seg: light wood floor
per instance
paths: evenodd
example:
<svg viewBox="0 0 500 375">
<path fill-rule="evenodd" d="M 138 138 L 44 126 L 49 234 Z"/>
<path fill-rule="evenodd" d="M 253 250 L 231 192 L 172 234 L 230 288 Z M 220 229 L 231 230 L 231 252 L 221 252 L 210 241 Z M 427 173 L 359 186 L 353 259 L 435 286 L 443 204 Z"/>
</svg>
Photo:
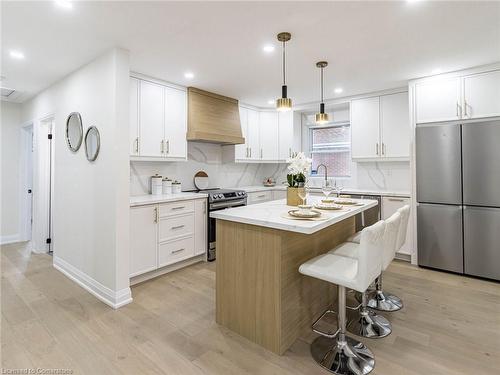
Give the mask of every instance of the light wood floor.
<svg viewBox="0 0 500 375">
<path fill-rule="evenodd" d="M 281 358 L 218 326 L 214 321 L 215 263 L 198 264 L 133 287 L 133 303 L 115 311 L 97 300 L 53 268 L 51 256 L 30 254 L 27 244 L 5 245 L 1 250 L 2 287 L 1 358 L 3 368 L 67 368 L 81 374 L 329 374 L 314 363 L 309 353 L 309 344 L 314 338 L 313 334 L 299 339 Z M 500 366 L 500 284 L 417 268 L 401 262 L 393 262 L 385 276 L 385 289 L 403 298 L 406 308 L 393 314 L 384 314 L 392 321 L 393 333 L 383 340 L 364 340 L 376 356 L 376 366 L 373 374 L 462 374 L 473 375 L 498 373 Z"/>
</svg>

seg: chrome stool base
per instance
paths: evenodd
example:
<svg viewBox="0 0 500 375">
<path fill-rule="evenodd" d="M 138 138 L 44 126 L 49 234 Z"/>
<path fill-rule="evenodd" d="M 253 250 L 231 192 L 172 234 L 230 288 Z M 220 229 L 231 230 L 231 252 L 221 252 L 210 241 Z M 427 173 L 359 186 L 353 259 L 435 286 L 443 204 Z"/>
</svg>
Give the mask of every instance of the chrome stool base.
<svg viewBox="0 0 500 375">
<path fill-rule="evenodd" d="M 381 311 L 391 312 L 400 310 L 403 306 L 402 300 L 396 296 L 388 294 L 380 290 L 376 290 L 371 292 L 368 296 L 367 306 L 374 309 Z"/>
<path fill-rule="evenodd" d="M 361 310 L 350 322 L 347 327 L 347 330 L 355 335 L 367 338 L 374 338 L 372 339 L 387 337 L 392 331 L 391 324 L 385 317 L 378 315 L 372 311 L 366 309 L 365 311 Z"/>
<path fill-rule="evenodd" d="M 336 341 L 326 337 L 320 336 L 311 344 L 311 353 L 313 358 L 320 366 L 333 373 L 341 375 L 365 375 L 372 371 L 375 365 L 374 355 L 364 344 L 350 337 L 346 336 L 344 341 Z"/>
</svg>

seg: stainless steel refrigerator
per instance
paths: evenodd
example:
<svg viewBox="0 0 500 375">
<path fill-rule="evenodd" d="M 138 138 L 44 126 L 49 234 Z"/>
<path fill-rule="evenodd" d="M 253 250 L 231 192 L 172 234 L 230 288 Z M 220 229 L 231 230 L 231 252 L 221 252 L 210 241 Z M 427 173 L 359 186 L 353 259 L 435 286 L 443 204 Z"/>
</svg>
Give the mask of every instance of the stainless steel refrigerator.
<svg viewBox="0 0 500 375">
<path fill-rule="evenodd" d="M 500 121 L 490 121 L 462 124 L 435 124 L 417 125 L 416 134 L 416 162 L 418 261 L 418 265 L 492 279 L 500 280 Z"/>
</svg>

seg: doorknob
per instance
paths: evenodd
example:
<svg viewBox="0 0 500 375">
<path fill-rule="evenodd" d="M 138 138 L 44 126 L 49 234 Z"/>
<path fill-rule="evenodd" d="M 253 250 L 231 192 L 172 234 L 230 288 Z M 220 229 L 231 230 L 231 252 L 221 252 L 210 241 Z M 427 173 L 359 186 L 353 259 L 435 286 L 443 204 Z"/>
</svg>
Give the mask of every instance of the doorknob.
<svg viewBox="0 0 500 375">
<path fill-rule="evenodd" d="M 32 193 L 32 189 L 28 189 L 28 194 L 31 194 Z"/>
</svg>

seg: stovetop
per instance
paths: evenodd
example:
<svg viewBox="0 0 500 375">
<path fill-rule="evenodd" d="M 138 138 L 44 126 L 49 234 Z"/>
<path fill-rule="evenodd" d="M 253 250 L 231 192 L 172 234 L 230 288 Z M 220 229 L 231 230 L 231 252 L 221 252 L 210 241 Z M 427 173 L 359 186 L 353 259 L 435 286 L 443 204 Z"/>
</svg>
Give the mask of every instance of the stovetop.
<svg viewBox="0 0 500 375">
<path fill-rule="evenodd" d="M 242 198 L 246 198 L 247 196 L 246 192 L 243 190 L 232 189 L 210 188 L 211 189 L 196 190 L 188 191 L 191 192 L 203 193 L 208 194 L 209 200 L 211 202 L 220 201 L 224 201 Z"/>
</svg>

